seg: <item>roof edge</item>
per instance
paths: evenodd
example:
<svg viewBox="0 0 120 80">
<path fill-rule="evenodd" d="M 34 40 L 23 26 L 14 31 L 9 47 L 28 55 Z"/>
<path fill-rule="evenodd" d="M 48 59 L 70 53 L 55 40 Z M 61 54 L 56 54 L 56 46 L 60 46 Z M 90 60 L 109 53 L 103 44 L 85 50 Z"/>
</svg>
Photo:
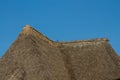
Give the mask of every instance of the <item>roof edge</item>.
<svg viewBox="0 0 120 80">
<path fill-rule="evenodd" d="M 51 45 L 53 45 L 54 41 L 53 41 L 46 36 L 42 34 L 42 33 L 38 31 L 34 28 L 29 25 L 26 25 L 21 32 L 20 35 L 25 35 L 26 36 L 30 35 L 35 36 L 45 41 Z"/>
<path fill-rule="evenodd" d="M 86 42 L 102 42 L 100 41 L 105 42 L 109 42 L 109 39 L 107 38 L 95 38 L 95 39 L 83 40 L 78 40 L 72 41 L 60 42 L 58 43 L 73 43 Z"/>
<path fill-rule="evenodd" d="M 45 41 L 49 44 L 53 46 L 58 46 L 62 44 L 76 43 L 85 42 L 103 42 L 108 41 L 106 42 L 110 41 L 106 38 L 98 38 L 86 40 L 81 40 L 71 41 L 61 42 L 57 42 L 53 41 L 46 36 L 44 35 L 40 32 L 35 29 L 29 25 L 26 25 L 23 29 L 21 33 L 19 34 L 23 35 L 27 35 L 25 36 L 30 35 L 37 36 L 39 38 Z"/>
</svg>

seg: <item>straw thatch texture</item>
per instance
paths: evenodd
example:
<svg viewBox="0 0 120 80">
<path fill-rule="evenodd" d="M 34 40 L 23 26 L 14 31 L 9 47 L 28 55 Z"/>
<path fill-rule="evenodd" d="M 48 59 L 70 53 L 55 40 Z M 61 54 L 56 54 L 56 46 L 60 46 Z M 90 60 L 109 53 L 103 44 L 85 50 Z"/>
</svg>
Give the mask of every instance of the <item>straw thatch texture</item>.
<svg viewBox="0 0 120 80">
<path fill-rule="evenodd" d="M 20 34 L 16 41 L 15 41 L 6 53 L 0 60 L 0 80 L 119 80 L 120 78 L 120 60 L 118 56 L 114 51 L 106 38 L 79 41 L 67 42 L 55 42 L 49 39 L 34 29 L 28 26 L 26 26 Z"/>
<path fill-rule="evenodd" d="M 74 43 L 63 43 L 63 46 L 61 48 L 61 52 L 65 58 L 64 57 L 67 66 L 65 67 L 71 71 L 72 71 L 71 77 L 74 73 L 75 80 L 89 80 L 87 79 L 92 80 L 112 80 L 116 79 L 120 77 L 120 72 L 118 64 L 116 61 L 118 60 L 117 58 L 117 54 L 114 53 L 114 52 L 107 41 L 92 41 L 94 42 L 90 41 L 92 42 L 81 42 L 76 44 Z M 70 70 L 69 68 L 70 66 Z"/>
</svg>

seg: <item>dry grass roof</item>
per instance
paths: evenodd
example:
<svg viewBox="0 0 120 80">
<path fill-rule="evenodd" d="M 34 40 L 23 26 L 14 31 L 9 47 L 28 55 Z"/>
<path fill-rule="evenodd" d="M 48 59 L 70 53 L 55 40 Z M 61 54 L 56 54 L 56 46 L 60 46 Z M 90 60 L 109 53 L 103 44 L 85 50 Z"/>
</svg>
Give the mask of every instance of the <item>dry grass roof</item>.
<svg viewBox="0 0 120 80">
<path fill-rule="evenodd" d="M 51 40 L 33 28 L 27 25 L 22 31 L 18 37 L 5 54 L 0 60 L 0 80 L 119 80 L 120 78 L 120 61 L 119 57 L 115 52 L 109 43 L 109 40 L 105 38 L 97 39 L 86 40 L 67 42 L 55 42 Z"/>
</svg>

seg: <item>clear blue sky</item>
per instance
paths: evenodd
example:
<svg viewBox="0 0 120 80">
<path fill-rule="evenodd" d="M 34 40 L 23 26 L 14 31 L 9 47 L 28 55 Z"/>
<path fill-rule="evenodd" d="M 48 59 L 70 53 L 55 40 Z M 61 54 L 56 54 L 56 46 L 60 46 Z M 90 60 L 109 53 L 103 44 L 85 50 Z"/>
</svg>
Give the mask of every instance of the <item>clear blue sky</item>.
<svg viewBox="0 0 120 80">
<path fill-rule="evenodd" d="M 106 37 L 110 39 L 110 43 L 117 53 L 120 55 L 120 7 L 120 0 L 0 0 L 0 56 L 2 56 L 14 41 L 17 37 L 24 25 L 28 24 L 32 26 L 46 35 L 51 39 L 55 41 L 57 40 L 62 41 L 81 40 L 85 39 L 98 38 Z"/>
</svg>

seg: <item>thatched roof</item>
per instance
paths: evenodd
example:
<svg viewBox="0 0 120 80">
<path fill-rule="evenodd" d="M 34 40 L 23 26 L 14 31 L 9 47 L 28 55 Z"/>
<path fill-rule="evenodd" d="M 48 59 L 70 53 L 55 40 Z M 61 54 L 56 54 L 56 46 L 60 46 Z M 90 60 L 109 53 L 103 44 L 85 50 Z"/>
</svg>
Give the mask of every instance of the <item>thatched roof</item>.
<svg viewBox="0 0 120 80">
<path fill-rule="evenodd" d="M 84 40 L 80 41 L 64 42 L 55 42 L 49 39 L 45 36 L 33 28 L 27 25 L 22 31 L 18 37 L 5 54 L 1 59 L 0 62 L 0 80 L 119 80 L 120 76 L 120 68 L 119 64 L 120 60 L 118 56 L 112 48 L 110 44 L 109 45 L 109 40 L 105 38 L 100 39 Z"/>
</svg>

